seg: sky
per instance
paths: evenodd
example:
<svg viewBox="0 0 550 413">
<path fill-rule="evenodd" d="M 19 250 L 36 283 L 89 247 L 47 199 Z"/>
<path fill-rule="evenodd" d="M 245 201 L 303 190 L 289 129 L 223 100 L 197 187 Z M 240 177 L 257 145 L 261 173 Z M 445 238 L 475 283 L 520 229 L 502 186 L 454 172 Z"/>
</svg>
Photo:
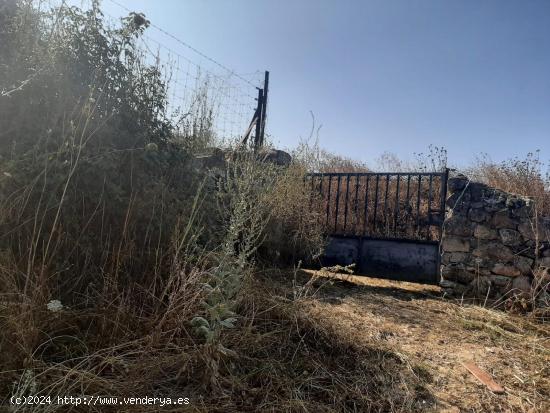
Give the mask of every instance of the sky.
<svg viewBox="0 0 550 413">
<path fill-rule="evenodd" d="M 338 0 L 116 0 L 130 9 L 141 12 L 153 23 L 238 73 L 269 70 L 271 75 L 267 130 L 278 147 L 290 148 L 309 136 L 312 124 L 311 111 L 315 117 L 321 146 L 333 152 L 372 164 L 383 152 L 392 152 L 404 159 L 412 159 L 414 153 L 425 152 L 430 144 L 447 148 L 451 165 L 465 166 L 484 153 L 498 161 L 539 149 L 543 160 L 550 160 L 550 0 Z M 103 0 L 103 7 L 110 15 L 121 16 L 127 13 L 109 0 Z"/>
</svg>

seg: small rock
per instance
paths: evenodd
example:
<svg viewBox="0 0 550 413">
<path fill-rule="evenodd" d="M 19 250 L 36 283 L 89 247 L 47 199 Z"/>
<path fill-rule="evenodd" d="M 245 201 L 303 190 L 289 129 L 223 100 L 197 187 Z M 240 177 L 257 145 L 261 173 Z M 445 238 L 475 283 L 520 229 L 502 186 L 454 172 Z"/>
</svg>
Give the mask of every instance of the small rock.
<svg viewBox="0 0 550 413">
<path fill-rule="evenodd" d="M 531 274 L 534 260 L 530 258 L 521 256 L 517 256 L 514 261 L 515 266 L 520 270 L 523 275 L 526 275 Z"/>
<path fill-rule="evenodd" d="M 460 215 L 455 215 L 445 220 L 444 224 L 444 228 L 445 234 L 448 234 L 463 237 L 468 237 L 473 235 L 473 226 L 471 222 L 465 217 Z"/>
<path fill-rule="evenodd" d="M 455 177 L 449 178 L 447 184 L 447 186 L 449 193 L 453 193 L 459 191 L 461 191 L 465 188 L 469 181 L 468 177 L 462 174 L 459 174 Z"/>
<path fill-rule="evenodd" d="M 284 151 L 275 149 L 262 149 L 258 155 L 259 159 L 265 162 L 270 162 L 280 166 L 288 166 L 292 161 L 291 155 Z"/>
<path fill-rule="evenodd" d="M 514 279 L 512 283 L 512 288 L 520 292 L 525 294 L 529 294 L 531 290 L 531 281 L 529 277 L 525 276 L 521 276 L 514 278 Z"/>
<path fill-rule="evenodd" d="M 466 270 L 459 265 L 447 265 L 442 267 L 441 272 L 441 276 L 446 280 L 455 282 L 459 282 L 463 284 L 467 284 L 471 282 L 475 277 L 475 273 Z"/>
<path fill-rule="evenodd" d="M 456 283 L 445 279 L 441 279 L 439 285 L 442 287 L 440 288 L 449 289 L 454 289 L 458 287 L 458 284 Z"/>
<path fill-rule="evenodd" d="M 455 237 L 448 237 L 443 239 L 442 243 L 442 247 L 443 251 L 448 252 L 469 252 L 470 246 L 469 240 L 461 238 Z"/>
<path fill-rule="evenodd" d="M 493 275 L 492 274 L 491 279 L 495 285 L 501 287 L 505 287 L 511 284 L 512 280 L 512 278 L 506 276 L 500 275 Z"/>
<path fill-rule="evenodd" d="M 521 274 L 520 270 L 515 267 L 511 265 L 507 265 L 500 263 L 496 263 L 491 271 L 495 274 L 502 275 L 510 277 L 515 277 L 520 275 Z"/>
<path fill-rule="evenodd" d="M 499 236 L 497 231 L 488 227 L 484 225 L 476 225 L 474 232 L 474 236 L 479 239 L 483 239 L 488 240 L 497 239 Z"/>
<path fill-rule="evenodd" d="M 511 249 L 505 246 L 498 242 L 491 241 L 482 244 L 473 250 L 472 254 L 477 257 L 493 259 L 493 260 L 501 262 L 512 261 L 515 257 L 515 255 Z"/>
<path fill-rule="evenodd" d="M 489 215 L 487 212 L 481 209 L 471 209 L 468 213 L 468 218 L 472 221 L 477 222 L 479 223 L 484 222 L 488 219 Z"/>
<path fill-rule="evenodd" d="M 495 212 L 491 220 L 491 225 L 497 228 L 501 228 L 516 229 L 517 225 L 516 221 L 510 217 L 508 210 L 501 211 Z"/>
<path fill-rule="evenodd" d="M 500 237 L 504 245 L 511 246 L 517 246 L 521 244 L 522 242 L 522 238 L 521 233 L 517 231 L 512 229 L 500 229 L 499 231 Z"/>
<path fill-rule="evenodd" d="M 530 222 L 522 222 L 518 227 L 518 229 L 522 236 L 527 239 L 531 240 L 535 240 L 536 238 L 533 228 L 533 227 Z"/>
</svg>

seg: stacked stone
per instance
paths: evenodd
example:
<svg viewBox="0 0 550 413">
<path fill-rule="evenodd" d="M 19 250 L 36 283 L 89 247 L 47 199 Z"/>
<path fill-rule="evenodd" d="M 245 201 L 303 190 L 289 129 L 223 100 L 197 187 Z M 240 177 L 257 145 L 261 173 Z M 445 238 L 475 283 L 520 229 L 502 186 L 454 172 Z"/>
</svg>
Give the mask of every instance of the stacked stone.
<svg viewBox="0 0 550 413">
<path fill-rule="evenodd" d="M 548 242 L 550 231 L 550 223 L 542 218 L 535 226 L 535 206 L 531 198 L 508 193 L 480 183 L 471 182 L 463 174 L 449 179 L 448 186 L 447 212 L 443 231 L 441 265 L 442 286 L 450 288 L 456 292 L 463 293 L 474 288 L 480 293 L 492 292 L 496 294 L 504 294 L 512 289 L 529 290 L 535 265 L 550 266 L 550 246 Z"/>
</svg>

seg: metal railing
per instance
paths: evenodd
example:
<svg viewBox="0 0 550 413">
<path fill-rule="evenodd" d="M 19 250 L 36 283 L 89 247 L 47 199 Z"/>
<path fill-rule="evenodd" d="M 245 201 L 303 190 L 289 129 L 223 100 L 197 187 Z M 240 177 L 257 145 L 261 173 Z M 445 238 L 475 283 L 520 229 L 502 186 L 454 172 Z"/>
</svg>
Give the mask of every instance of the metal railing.
<svg viewBox="0 0 550 413">
<path fill-rule="evenodd" d="M 313 195 L 312 204 L 318 208 L 328 234 L 393 239 L 432 241 L 440 241 L 445 211 L 445 204 L 448 170 L 441 172 L 403 172 L 325 173 L 313 173 L 308 175 Z"/>
</svg>

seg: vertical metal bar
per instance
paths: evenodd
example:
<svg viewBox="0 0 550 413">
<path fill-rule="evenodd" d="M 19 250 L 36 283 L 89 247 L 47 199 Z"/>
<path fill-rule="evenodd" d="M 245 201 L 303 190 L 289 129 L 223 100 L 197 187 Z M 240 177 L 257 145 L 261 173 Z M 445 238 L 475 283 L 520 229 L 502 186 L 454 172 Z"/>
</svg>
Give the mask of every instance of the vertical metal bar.
<svg viewBox="0 0 550 413">
<path fill-rule="evenodd" d="M 401 178 L 399 174 L 397 174 L 396 194 L 395 199 L 394 223 L 393 234 L 394 237 L 398 236 L 397 235 L 397 226 L 399 207 L 399 196 L 400 182 Z"/>
<path fill-rule="evenodd" d="M 411 176 L 409 173 L 407 176 L 407 182 L 406 199 L 406 203 L 408 206 L 410 199 L 410 186 Z"/>
<path fill-rule="evenodd" d="M 446 212 L 446 206 L 447 186 L 449 171 L 446 167 L 444 175 L 441 176 L 440 200 L 440 206 L 439 210 L 440 212 L 439 229 L 438 233 L 439 237 L 438 241 L 441 241 L 442 239 L 443 223 L 445 218 Z"/>
<path fill-rule="evenodd" d="M 364 213 L 364 217 L 363 234 L 366 235 L 368 230 L 368 205 L 369 187 L 370 175 L 366 175 L 366 181 L 365 198 Z"/>
<path fill-rule="evenodd" d="M 318 221 L 320 224 L 322 220 L 321 215 L 322 207 L 324 198 L 323 191 L 323 185 L 324 175 L 321 173 L 319 176 L 320 181 L 319 182 L 319 204 L 315 207 L 317 212 L 318 209 L 319 214 Z"/>
<path fill-rule="evenodd" d="M 254 140 L 254 150 L 257 151 L 260 145 L 261 135 L 263 111 L 263 89 L 258 88 L 258 93 L 258 99 L 257 97 L 258 103 L 257 107 L 258 117 L 256 123 L 256 134 Z"/>
<path fill-rule="evenodd" d="M 407 235 L 409 228 L 409 222 L 411 219 L 411 213 L 412 209 L 411 202 L 411 174 L 407 174 L 407 193 L 405 201 L 405 207 L 407 210 L 407 212 L 405 216 L 405 235 Z"/>
<path fill-rule="evenodd" d="M 348 174 L 346 180 L 346 185 L 345 202 L 344 221 L 344 227 L 343 229 L 344 233 L 346 232 L 347 222 L 348 208 L 349 192 L 350 174 Z"/>
<path fill-rule="evenodd" d="M 334 228 L 334 232 L 337 232 L 338 215 L 339 211 L 339 207 L 340 189 L 341 179 L 341 175 L 338 175 L 337 182 L 336 201 L 335 213 Z"/>
<path fill-rule="evenodd" d="M 358 212 L 358 200 L 359 180 L 359 175 L 357 172 L 356 176 L 355 195 L 354 201 L 355 199 L 354 210 L 354 227 L 353 233 L 354 235 L 358 235 L 358 225 L 359 221 Z"/>
<path fill-rule="evenodd" d="M 262 105 L 261 130 L 259 146 L 263 146 L 265 137 L 265 128 L 267 113 L 267 101 L 268 97 L 269 79 L 269 71 L 265 71 L 264 82 L 263 94 Z"/>
<path fill-rule="evenodd" d="M 333 175 L 329 174 L 328 195 L 327 199 L 326 218 L 326 225 L 328 229 L 329 223 L 330 203 L 331 199 L 331 192 L 332 176 Z"/>
<path fill-rule="evenodd" d="M 416 216 L 416 232 L 417 236 L 419 235 L 420 223 L 419 224 L 420 214 L 420 205 L 421 185 L 422 175 L 418 173 L 418 184 L 417 195 Z"/>
<path fill-rule="evenodd" d="M 388 206 L 387 208 L 388 194 L 389 186 L 391 178 L 389 174 L 387 174 L 386 177 L 386 183 L 384 199 L 384 212 L 383 229 L 386 235 L 387 235 L 387 224 Z"/>
<path fill-rule="evenodd" d="M 376 174 L 375 194 L 374 212 L 373 221 L 373 234 L 376 230 L 376 224 L 378 205 L 378 197 L 379 183 L 379 179 L 380 175 Z"/>
<path fill-rule="evenodd" d="M 429 183 L 428 204 L 428 216 L 427 235 L 427 239 L 431 241 L 431 208 L 433 181 L 433 174 L 430 174 L 429 179 Z"/>
</svg>

